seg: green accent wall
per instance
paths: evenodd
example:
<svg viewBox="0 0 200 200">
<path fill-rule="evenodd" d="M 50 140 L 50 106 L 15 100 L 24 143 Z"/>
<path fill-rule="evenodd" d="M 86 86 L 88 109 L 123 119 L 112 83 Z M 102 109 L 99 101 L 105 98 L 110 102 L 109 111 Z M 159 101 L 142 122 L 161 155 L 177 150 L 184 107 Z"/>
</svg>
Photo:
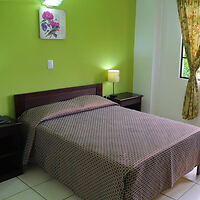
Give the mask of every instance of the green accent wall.
<svg viewBox="0 0 200 200">
<path fill-rule="evenodd" d="M 106 81 L 107 76 L 106 69 L 120 69 L 120 83 L 116 84 L 116 92 L 132 91 L 133 73 L 133 61 L 134 37 L 136 4 L 135 0 L 64 0 L 62 4 L 58 9 L 62 9 L 66 11 L 67 21 L 67 40 L 41 40 L 39 37 L 39 23 L 38 14 L 41 4 L 39 0 L 0 0 L 0 20 L 1 18 L 0 32 L 0 115 L 5 115 L 14 116 L 14 100 L 13 95 L 18 94 L 45 90 L 61 88 L 97 83 L 101 82 L 104 83 L 104 95 L 109 95 L 112 91 L 112 84 Z M 47 69 L 47 61 L 53 59 L 54 61 L 54 70 Z"/>
</svg>

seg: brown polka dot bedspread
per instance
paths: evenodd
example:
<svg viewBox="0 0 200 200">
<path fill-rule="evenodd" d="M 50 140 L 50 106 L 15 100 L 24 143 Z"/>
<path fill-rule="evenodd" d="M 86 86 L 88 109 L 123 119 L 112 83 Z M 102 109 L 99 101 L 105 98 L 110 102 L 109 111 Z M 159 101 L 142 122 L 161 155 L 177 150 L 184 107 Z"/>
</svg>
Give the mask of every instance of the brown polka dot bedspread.
<svg viewBox="0 0 200 200">
<path fill-rule="evenodd" d="M 63 183 L 83 199 L 88 200 L 151 200 L 162 191 L 170 187 L 181 177 L 200 164 L 200 128 L 179 122 L 124 108 L 108 100 L 98 96 L 92 95 L 87 95 L 66 101 L 37 107 L 24 112 L 20 118 L 26 125 L 27 140 L 24 154 L 23 165 L 27 164 L 32 153 L 36 162 L 42 167 L 51 175 Z"/>
</svg>

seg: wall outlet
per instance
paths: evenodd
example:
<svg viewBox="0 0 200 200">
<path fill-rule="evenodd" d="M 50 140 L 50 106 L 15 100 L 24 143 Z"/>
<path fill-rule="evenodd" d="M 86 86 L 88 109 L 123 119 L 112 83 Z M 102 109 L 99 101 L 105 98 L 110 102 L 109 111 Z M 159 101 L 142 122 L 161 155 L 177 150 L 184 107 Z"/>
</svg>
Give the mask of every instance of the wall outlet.
<svg viewBox="0 0 200 200">
<path fill-rule="evenodd" d="M 53 60 L 48 60 L 48 69 L 53 69 Z"/>
</svg>

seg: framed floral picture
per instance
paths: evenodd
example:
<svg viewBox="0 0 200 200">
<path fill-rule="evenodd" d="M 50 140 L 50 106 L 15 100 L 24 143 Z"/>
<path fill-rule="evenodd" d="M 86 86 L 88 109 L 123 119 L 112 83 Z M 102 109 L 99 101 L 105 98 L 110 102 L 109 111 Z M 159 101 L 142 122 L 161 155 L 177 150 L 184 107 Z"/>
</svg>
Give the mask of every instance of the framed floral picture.
<svg viewBox="0 0 200 200">
<path fill-rule="evenodd" d="M 39 11 L 39 16 L 40 34 L 40 38 L 43 39 L 66 39 L 66 15 L 65 11 L 61 10 L 45 8 L 40 8 Z"/>
</svg>

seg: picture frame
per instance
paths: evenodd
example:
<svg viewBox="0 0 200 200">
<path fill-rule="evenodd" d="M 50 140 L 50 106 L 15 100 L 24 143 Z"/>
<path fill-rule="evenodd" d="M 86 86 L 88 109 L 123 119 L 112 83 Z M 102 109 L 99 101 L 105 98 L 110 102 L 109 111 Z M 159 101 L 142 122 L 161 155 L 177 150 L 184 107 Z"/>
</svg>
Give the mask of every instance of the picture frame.
<svg viewBox="0 0 200 200">
<path fill-rule="evenodd" d="M 65 40 L 66 38 L 66 12 L 63 10 L 53 9 L 41 7 L 39 10 L 39 20 L 40 34 L 40 38 L 43 39 L 58 39 Z"/>
</svg>

